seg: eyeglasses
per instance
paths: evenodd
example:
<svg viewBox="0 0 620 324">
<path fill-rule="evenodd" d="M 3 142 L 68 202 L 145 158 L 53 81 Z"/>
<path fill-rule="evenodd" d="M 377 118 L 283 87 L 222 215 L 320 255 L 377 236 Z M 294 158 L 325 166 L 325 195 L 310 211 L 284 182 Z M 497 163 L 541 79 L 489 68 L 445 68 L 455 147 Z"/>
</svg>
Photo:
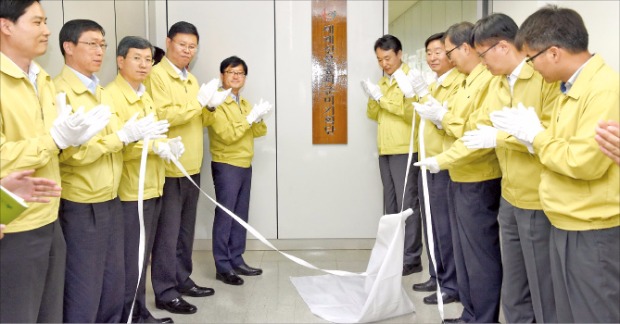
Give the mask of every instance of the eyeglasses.
<svg viewBox="0 0 620 324">
<path fill-rule="evenodd" d="M 499 42 L 497 42 L 486 50 L 481 53 L 478 54 L 479 58 L 483 59 L 487 52 L 488 52 L 493 48 L 499 44 Z"/>
<path fill-rule="evenodd" d="M 246 76 L 245 72 L 229 71 L 225 71 L 226 74 L 235 76 L 243 78 Z"/>
<path fill-rule="evenodd" d="M 196 52 L 198 48 L 197 45 L 191 44 L 179 43 L 175 41 L 171 41 L 175 44 L 181 49 L 183 50 L 187 50 L 189 52 Z"/>
<path fill-rule="evenodd" d="M 451 53 L 455 50 L 459 48 L 459 47 L 463 45 L 463 43 L 461 43 L 461 44 L 448 51 L 445 53 L 448 58 L 450 59 L 451 57 Z"/>
<path fill-rule="evenodd" d="M 148 57 L 144 58 L 139 56 L 135 56 L 131 58 L 132 61 L 137 64 L 141 64 L 144 63 L 145 65 L 149 65 L 151 66 L 154 64 L 154 60 L 152 58 Z"/>
<path fill-rule="evenodd" d="M 106 50 L 108 46 L 106 43 L 102 43 L 100 44 L 96 42 L 94 42 L 78 41 L 77 43 L 85 44 L 88 45 L 91 50 L 96 50 L 99 48 L 100 48 L 104 51 Z"/>
<path fill-rule="evenodd" d="M 553 46 L 555 46 L 553 45 L 551 46 L 549 46 L 540 51 L 531 57 L 530 56 L 527 60 L 526 58 L 526 63 L 533 62 L 534 59 L 542 54 Z"/>
</svg>

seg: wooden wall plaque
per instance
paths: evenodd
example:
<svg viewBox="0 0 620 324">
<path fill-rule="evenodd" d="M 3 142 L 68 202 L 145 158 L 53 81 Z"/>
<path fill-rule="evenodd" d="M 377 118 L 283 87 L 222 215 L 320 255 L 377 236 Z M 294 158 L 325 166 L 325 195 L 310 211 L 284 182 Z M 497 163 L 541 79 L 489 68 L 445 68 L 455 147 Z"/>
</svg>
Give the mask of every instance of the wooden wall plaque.
<svg viewBox="0 0 620 324">
<path fill-rule="evenodd" d="M 312 0 L 312 97 L 313 101 L 312 110 L 312 134 L 313 144 L 347 144 L 347 77 L 348 73 L 347 66 L 347 31 L 346 0 Z"/>
</svg>

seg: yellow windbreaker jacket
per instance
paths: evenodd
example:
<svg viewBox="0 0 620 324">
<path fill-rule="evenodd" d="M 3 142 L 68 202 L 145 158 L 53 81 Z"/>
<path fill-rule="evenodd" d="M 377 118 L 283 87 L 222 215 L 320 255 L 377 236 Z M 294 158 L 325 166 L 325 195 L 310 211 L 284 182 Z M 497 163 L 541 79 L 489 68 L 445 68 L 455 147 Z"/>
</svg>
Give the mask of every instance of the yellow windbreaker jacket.
<svg viewBox="0 0 620 324">
<path fill-rule="evenodd" d="M 202 107 L 198 101 L 197 96 L 200 86 L 196 78 L 189 72 L 187 80 L 182 80 L 174 69 L 170 61 L 165 56 L 160 63 L 154 67 L 145 82 L 146 88 L 154 102 L 159 119 L 166 119 L 170 124 L 168 138 L 181 136 L 185 147 L 185 153 L 180 157 L 180 162 L 190 175 L 200 173 L 203 157 L 203 127 L 209 126 L 214 120 L 214 116 L 218 111 L 210 112 Z M 166 177 L 185 177 L 182 173 L 173 163 L 165 164 L 166 172 Z"/>
<path fill-rule="evenodd" d="M 135 113 L 139 113 L 138 119 L 150 114 L 157 116 L 153 102 L 148 93 L 145 93 L 139 98 L 135 91 L 125 79 L 119 73 L 115 80 L 106 86 L 105 91 L 112 97 L 113 103 L 123 123 L 130 119 Z M 118 192 L 119 196 L 122 201 L 138 201 L 138 196 L 139 174 L 143 145 L 143 141 L 128 144 L 123 150 L 123 158 L 124 160 L 120 184 Z M 165 179 L 165 172 L 164 161 L 157 155 L 152 150 L 153 141 L 149 141 L 149 153 L 147 157 L 144 190 L 144 200 L 159 197 L 163 194 L 163 187 Z"/>
<path fill-rule="evenodd" d="M 413 104 L 415 97 L 409 98 L 405 98 L 403 93 L 394 79 L 390 85 L 389 77 L 383 75 L 378 84 L 384 96 L 378 102 L 369 97 L 367 108 L 367 117 L 378 122 L 377 141 L 379 155 L 408 154 L 412 123 L 413 113 Z M 410 71 L 406 63 L 402 63 L 401 68 L 406 75 Z M 416 114 L 415 128 L 419 123 L 419 118 Z M 416 131 L 414 143 L 418 141 L 417 131 Z M 417 146 L 414 145 L 414 152 L 417 152 Z"/>
<path fill-rule="evenodd" d="M 103 130 L 81 146 L 64 149 L 60 155 L 60 160 L 62 183 L 62 198 L 79 203 L 96 203 L 108 201 L 117 197 L 122 170 L 123 157 L 121 152 L 123 144 L 116 133 L 123 125 L 119 118 L 118 112 L 109 96 L 101 86 L 97 87 L 95 96 L 91 93 L 72 70 L 65 65 L 61 72 L 54 80 L 56 91 L 67 93 L 67 103 L 75 110 L 82 106 L 88 111 L 99 104 L 109 105 L 112 112 L 111 118 L 108 124 Z"/>
<path fill-rule="evenodd" d="M 445 101 L 450 102 L 454 97 L 456 93 L 461 86 L 466 76 L 458 71 L 456 68 L 453 68 L 446 77 L 441 84 L 434 83 L 429 86 L 429 92 L 433 97 L 441 103 Z M 425 150 L 426 157 L 432 157 L 443 152 L 444 146 L 444 142 L 446 139 L 446 132 L 442 129 L 438 129 L 432 122 L 427 120 L 424 129 Z"/>
<path fill-rule="evenodd" d="M 538 191 L 542 166 L 537 156 L 528 152 L 527 148 L 513 137 L 503 132 L 499 132 L 496 141 L 497 146 L 495 150 L 502 172 L 502 197 L 512 205 L 523 209 L 542 210 Z M 488 112 L 478 124 L 491 125 L 489 114 L 495 110 L 500 110 L 504 107 L 516 107 L 520 103 L 527 107 L 533 107 L 540 119 L 544 128 L 548 127 L 555 104 L 555 102 L 560 94 L 559 83 L 547 83 L 538 72 L 534 70 L 531 64 L 525 63 L 514 86 L 514 90 L 511 97 L 509 83 L 505 77 L 493 81 L 490 86 L 491 91 L 488 96 L 486 105 Z"/>
<path fill-rule="evenodd" d="M 493 149 L 483 149 L 474 151 L 463 158 L 462 149 L 467 150 L 464 146 L 461 148 L 457 139 L 461 138 L 466 131 L 477 128 L 475 122 L 480 114 L 485 112 L 484 103 L 488 93 L 490 81 L 495 78 L 483 65 L 479 63 L 466 78 L 463 84 L 450 103 L 442 121 L 442 126 L 449 137 L 445 140 L 444 152 L 436 156 L 437 161 L 441 169 L 448 169 L 453 182 L 479 182 L 494 179 L 501 177 L 501 171 Z"/>
<path fill-rule="evenodd" d="M 543 209 L 554 227 L 565 230 L 595 230 L 620 226 L 620 181 L 619 166 L 601 152 L 594 138 L 596 124 L 601 120 L 620 120 L 620 105 L 619 74 L 605 63 L 599 55 L 594 55 L 581 71 L 568 93 L 559 95 L 549 128 L 535 137 L 533 145 L 544 167 L 541 177 L 540 196 Z"/>
<path fill-rule="evenodd" d="M 4 177 L 15 171 L 35 169 L 34 176 L 46 178 L 53 180 L 61 184 L 58 155 L 59 150 L 49 133 L 57 114 L 57 109 L 55 103 L 55 88 L 50 76 L 41 68 L 36 80 L 38 92 L 35 91 L 28 78 L 22 70 L 4 54 L 0 53 L 0 164 L 0 177 Z M 5 233 L 22 232 L 39 228 L 55 221 L 58 216 L 59 198 L 50 198 L 50 204 L 30 203 L 28 208 L 16 219 L 6 226 Z"/>
<path fill-rule="evenodd" d="M 239 167 L 246 168 L 250 167 L 254 153 L 254 138 L 267 135 L 267 125 L 262 121 L 249 125 L 246 119 L 252 108 L 251 104 L 241 96 L 239 105 L 231 96 L 228 96 L 223 104 L 217 107 L 218 114 L 215 116 L 215 120 L 208 128 L 210 144 L 210 151 L 214 162 L 224 163 Z"/>
</svg>

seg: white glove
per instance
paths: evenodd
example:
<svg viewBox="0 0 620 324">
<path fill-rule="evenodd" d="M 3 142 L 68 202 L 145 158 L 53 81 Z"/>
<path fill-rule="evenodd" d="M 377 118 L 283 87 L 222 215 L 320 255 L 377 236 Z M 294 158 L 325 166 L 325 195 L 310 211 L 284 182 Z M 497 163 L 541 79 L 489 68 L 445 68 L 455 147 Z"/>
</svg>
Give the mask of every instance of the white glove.
<svg viewBox="0 0 620 324">
<path fill-rule="evenodd" d="M 153 141 L 153 152 L 159 156 L 161 158 L 167 162 L 171 162 L 169 161 L 173 158 L 173 154 L 171 148 L 171 147 L 168 143 L 159 141 L 157 142 Z"/>
<path fill-rule="evenodd" d="M 424 77 L 420 71 L 414 68 L 412 68 L 407 75 L 407 76 L 411 83 L 413 89 L 420 99 L 421 98 L 425 97 L 429 92 L 428 91 L 428 85 L 426 82 Z"/>
<path fill-rule="evenodd" d="M 445 100 L 442 106 L 437 100 L 430 96 L 429 99 L 425 104 L 421 104 L 414 102 L 413 104 L 416 111 L 422 118 L 429 120 L 439 127 L 443 118 L 445 114 L 448 110 L 448 104 Z"/>
<path fill-rule="evenodd" d="M 232 88 L 222 91 L 216 91 L 210 99 L 207 105 L 209 107 L 215 108 L 223 103 L 231 92 Z"/>
<path fill-rule="evenodd" d="M 89 126 L 88 129 L 79 137 L 76 140 L 74 146 L 78 146 L 83 144 L 87 142 L 94 136 L 105 128 L 109 122 L 111 115 L 110 107 L 106 105 L 98 105 L 93 108 L 83 115 L 85 124 L 86 122 Z M 80 109 L 84 109 L 81 106 Z"/>
<path fill-rule="evenodd" d="M 181 157 L 185 150 L 185 148 L 180 136 L 174 138 L 169 140 L 167 143 L 170 148 L 171 153 L 177 160 Z"/>
<path fill-rule="evenodd" d="M 64 149 L 70 146 L 79 146 L 87 141 L 104 128 L 107 124 L 111 114 L 108 106 L 99 106 L 95 107 L 85 114 L 83 112 L 85 108 L 81 107 L 74 113 L 72 113 L 72 107 L 66 104 L 66 95 L 63 91 L 56 96 L 57 106 L 58 104 L 59 115 L 54 122 L 52 127 L 50 133 L 55 143 L 60 149 Z"/>
<path fill-rule="evenodd" d="M 520 102 L 517 109 L 505 107 L 500 111 L 493 111 L 490 115 L 493 126 L 498 129 L 506 132 L 514 136 L 518 139 L 526 143 L 532 144 L 536 135 L 537 135 L 544 130 L 541 124 L 538 116 L 533 107 L 526 108 Z"/>
<path fill-rule="evenodd" d="M 215 78 L 214 78 L 206 84 L 203 83 L 200 88 L 197 96 L 197 100 L 198 100 L 202 107 L 206 107 L 208 105 L 209 101 L 217 91 L 219 86 L 219 79 Z"/>
<path fill-rule="evenodd" d="M 495 148 L 498 129 L 487 125 L 478 125 L 478 129 L 465 132 L 462 140 L 465 146 L 470 149 Z"/>
<path fill-rule="evenodd" d="M 271 104 L 267 101 L 263 101 L 262 97 L 259 102 L 259 105 L 263 105 L 266 106 L 266 110 L 267 110 L 260 118 L 260 119 L 265 120 L 270 117 L 273 113 L 275 109 L 272 104 Z"/>
<path fill-rule="evenodd" d="M 394 77 L 399 87 L 403 93 L 406 98 L 411 98 L 415 96 L 414 88 L 412 86 L 410 79 L 405 75 L 403 71 L 399 68 L 393 74 Z"/>
<path fill-rule="evenodd" d="M 362 86 L 368 96 L 372 98 L 377 101 L 384 95 L 381 91 L 379 86 L 371 82 L 370 82 L 369 78 L 367 79 L 362 81 Z"/>
<path fill-rule="evenodd" d="M 428 169 L 431 173 L 438 173 L 440 170 L 440 168 L 437 161 L 435 157 L 430 157 L 414 163 L 414 166 L 418 166 L 419 167 Z"/>
<path fill-rule="evenodd" d="M 272 106 L 269 102 L 266 102 L 261 99 L 259 103 L 254 105 L 254 106 L 246 118 L 247 121 L 250 125 L 258 121 L 264 116 L 271 110 Z"/>
<path fill-rule="evenodd" d="M 169 125 L 168 120 L 163 120 L 155 121 L 152 113 L 138 120 L 136 120 L 139 113 L 133 115 L 117 133 L 121 141 L 126 144 L 141 140 L 146 137 L 153 138 L 165 138 L 164 134 L 168 131 Z"/>
</svg>

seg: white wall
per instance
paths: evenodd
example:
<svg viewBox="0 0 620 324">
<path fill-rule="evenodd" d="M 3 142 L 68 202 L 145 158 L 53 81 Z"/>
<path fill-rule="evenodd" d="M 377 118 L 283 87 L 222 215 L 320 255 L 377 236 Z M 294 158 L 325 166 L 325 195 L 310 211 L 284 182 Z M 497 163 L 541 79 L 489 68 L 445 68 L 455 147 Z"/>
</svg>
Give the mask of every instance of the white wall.
<svg viewBox="0 0 620 324">
<path fill-rule="evenodd" d="M 111 0 L 77 1 L 45 0 L 41 2 L 48 18 L 48 26 L 51 32 L 47 53 L 37 60 L 53 78 L 59 74 L 64 64 L 64 60 L 60 51 L 58 36 L 61 28 L 65 22 L 75 19 L 90 19 L 95 21 L 103 27 L 106 33 L 105 38 L 109 46 L 106 50 L 101 70 L 97 75 L 100 79 L 102 84 L 105 85 L 114 79 L 117 73 L 116 60 L 116 46 L 122 37 L 129 35 L 146 37 L 145 22 L 146 17 L 144 1 L 138 0 L 131 0 L 115 1 Z"/>
<path fill-rule="evenodd" d="M 403 52 L 409 56 L 418 54 L 416 59 L 419 63 L 418 68 L 424 70 L 430 71 L 425 61 L 425 55 L 424 42 L 430 35 L 447 30 L 448 27 L 455 23 L 463 21 L 469 21 L 474 22 L 482 15 L 478 13 L 478 8 L 477 1 L 465 0 L 441 0 L 437 1 L 418 1 L 397 18 L 389 24 L 389 33 L 399 38 L 403 46 Z"/>
<path fill-rule="evenodd" d="M 617 71 L 620 71 L 620 38 L 619 34 L 620 26 L 619 22 L 620 18 L 620 1 L 534 1 L 530 0 L 528 1 L 493 1 L 492 6 L 492 11 L 504 13 L 510 16 L 519 26 L 531 14 L 541 7 L 549 3 L 557 4 L 558 6 L 570 8 L 578 12 L 582 17 L 588 31 L 589 37 L 589 50 L 593 53 L 597 53 L 601 55 L 609 65 Z"/>
</svg>

